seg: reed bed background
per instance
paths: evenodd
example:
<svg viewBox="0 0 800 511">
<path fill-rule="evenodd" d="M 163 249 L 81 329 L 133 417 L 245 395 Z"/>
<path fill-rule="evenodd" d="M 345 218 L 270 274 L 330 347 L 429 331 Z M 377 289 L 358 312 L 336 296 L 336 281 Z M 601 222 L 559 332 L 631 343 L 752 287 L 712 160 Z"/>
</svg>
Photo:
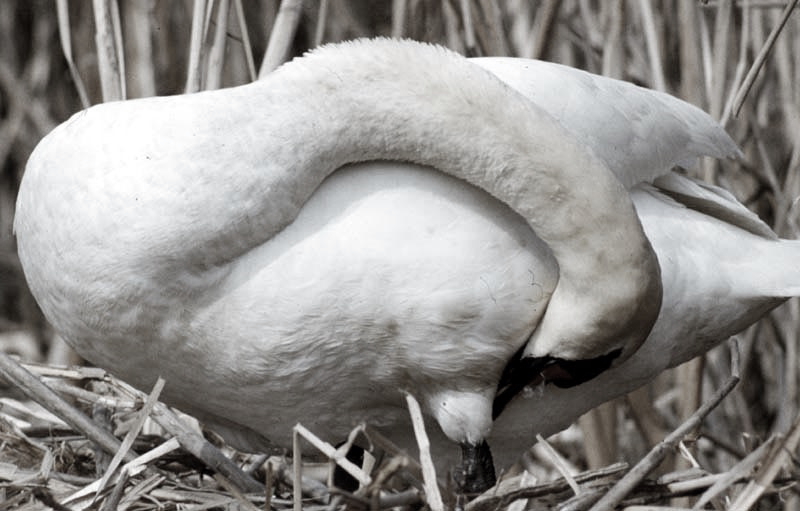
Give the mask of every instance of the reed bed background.
<svg viewBox="0 0 800 511">
<path fill-rule="evenodd" d="M 708 162 L 689 172 L 726 187 L 785 238 L 798 237 L 796 197 L 800 197 L 800 15 L 791 12 L 797 2 L 768 1 L 612 0 L 507 0 L 282 1 L 200 0 L 81 1 L 7 0 L 0 2 L 0 338 L 0 350 L 49 366 L 80 362 L 58 340 L 41 315 L 29 293 L 17 259 L 12 227 L 16 191 L 27 159 L 39 139 L 74 112 L 101 101 L 188 92 L 247 83 L 272 70 L 282 62 L 322 43 L 368 36 L 405 37 L 442 44 L 470 56 L 507 55 L 552 60 L 672 93 L 705 109 L 722 122 L 746 154 L 746 163 Z M 690 434 L 680 436 L 680 447 L 670 448 L 655 474 L 684 474 L 684 468 L 726 475 L 738 466 L 740 484 L 729 483 L 713 503 L 718 508 L 800 509 L 800 500 L 792 481 L 798 476 L 798 336 L 800 309 L 794 299 L 739 336 L 741 383 Z M 635 463 L 701 406 L 701 402 L 724 384 L 729 372 L 730 346 L 724 345 L 705 356 L 659 377 L 653 384 L 582 417 L 579 426 L 551 440 L 576 471 L 605 468 L 619 461 Z M 0 469 L 0 495 L 10 499 L 0 509 L 58 507 L 53 486 L 42 480 L 43 452 L 27 445 L 11 418 L 30 425 L 43 418 L 12 385 L 0 388 L 0 464 L 39 473 L 35 491 Z M 62 451 L 54 466 L 79 478 L 91 477 L 100 461 L 79 453 Z M 136 508 L 189 506 L 176 500 L 143 497 L 128 505 Z M 50 373 L 54 381 L 92 380 L 94 373 Z M 773 449 L 745 468 L 739 462 L 763 444 Z M 671 500 L 679 491 L 655 500 L 662 505 L 691 506 L 694 500 Z M 116 397 L 125 386 L 101 376 Z M 550 458 L 544 454 L 542 464 L 545 479 Z M 231 497 L 242 507 L 255 502 Z M 223 484 L 222 495 L 237 495 Z M 224 505 L 212 499 L 205 508 Z M 265 505 L 283 506 L 279 499 Z M 566 505 L 552 500 L 546 506 Z"/>
</svg>

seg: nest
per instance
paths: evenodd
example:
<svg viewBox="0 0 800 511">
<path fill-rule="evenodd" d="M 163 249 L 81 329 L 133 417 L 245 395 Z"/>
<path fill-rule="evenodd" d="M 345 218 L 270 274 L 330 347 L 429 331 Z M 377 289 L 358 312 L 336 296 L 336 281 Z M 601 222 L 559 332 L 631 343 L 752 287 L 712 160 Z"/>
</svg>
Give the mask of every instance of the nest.
<svg viewBox="0 0 800 511">
<path fill-rule="evenodd" d="M 679 450 L 689 455 L 684 444 L 707 416 L 739 382 L 736 363 L 728 380 L 689 418 L 635 464 L 617 463 L 598 470 L 574 473 L 557 449 L 540 437 L 539 444 L 553 469 L 547 482 L 536 481 L 527 470 L 502 474 L 496 487 L 474 498 L 456 494 L 446 475 L 434 473 L 422 415 L 414 396 L 407 396 L 420 454 L 402 452 L 367 424 L 355 428 L 348 443 L 338 449 L 322 441 L 301 425 L 296 425 L 294 456 L 247 455 L 236 451 L 209 432 L 204 433 L 196 420 L 172 409 L 157 400 L 164 383 L 160 380 L 148 396 L 99 369 L 82 367 L 70 368 L 20 363 L 2 354 L 2 376 L 32 400 L 9 397 L 0 399 L 0 491 L 5 495 L 0 510 L 67 509 L 135 510 L 176 509 L 356 509 L 419 508 L 485 511 L 504 509 L 556 509 L 560 510 L 645 509 L 673 505 L 704 509 L 711 505 L 737 511 L 772 506 L 788 493 L 797 493 L 798 473 L 793 455 L 800 441 L 800 416 L 785 435 L 774 435 L 750 451 L 727 471 L 711 473 L 698 467 L 649 477 L 669 454 Z M 351 443 L 359 435 L 386 453 L 371 470 L 365 470 L 345 457 Z M 359 488 L 349 492 L 334 485 L 330 477 L 315 478 L 313 473 L 336 466 L 361 483 Z M 329 459 L 329 463 L 303 463 L 302 452 L 319 452 Z"/>
</svg>

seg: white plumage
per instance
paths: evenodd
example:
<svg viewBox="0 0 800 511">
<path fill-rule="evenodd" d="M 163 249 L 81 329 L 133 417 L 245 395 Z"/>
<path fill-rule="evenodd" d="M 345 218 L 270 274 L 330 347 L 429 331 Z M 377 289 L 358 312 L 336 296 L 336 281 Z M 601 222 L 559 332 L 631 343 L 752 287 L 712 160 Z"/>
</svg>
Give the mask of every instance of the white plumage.
<svg viewBox="0 0 800 511">
<path fill-rule="evenodd" d="M 84 357 L 143 387 L 166 375 L 165 399 L 199 415 L 246 449 L 288 444 L 291 425 L 298 421 L 335 442 L 357 421 L 367 420 L 403 441 L 409 432 L 400 389 L 414 393 L 450 441 L 478 445 L 492 430 L 492 404 L 503 370 L 521 347 L 526 356 L 587 360 L 621 350 L 616 366 L 601 376 L 605 384 L 548 392 L 538 401 L 515 399 L 493 432 L 504 454 L 529 434 L 554 432 L 590 407 L 643 383 L 657 371 L 699 352 L 750 323 L 784 297 L 797 294 L 796 245 L 769 237 L 770 229 L 728 196 L 667 172 L 671 166 L 704 155 L 735 157 L 739 152 L 721 128 L 702 112 L 669 96 L 551 64 L 509 59 L 475 61 L 522 93 L 517 94 L 474 64 L 438 49 L 409 42 L 375 41 L 332 47 L 289 65 L 264 82 L 225 91 L 103 105 L 80 113 L 49 135 L 32 155 L 19 194 L 15 224 L 21 261 L 31 288 L 49 320 Z M 743 264 L 760 278 L 749 278 L 738 268 L 725 273 L 731 243 L 761 255 Z M 657 183 L 683 202 L 715 213 L 717 218 L 695 212 L 642 182 L 664 175 Z M 349 162 L 393 158 L 434 166 L 456 177 L 422 166 L 385 162 L 365 163 L 325 176 Z M 636 352 L 658 314 L 663 283 L 664 306 L 643 348 Z M 706 299 L 722 289 L 739 289 L 714 301 Z M 783 279 L 765 277 L 781 268 Z"/>
</svg>

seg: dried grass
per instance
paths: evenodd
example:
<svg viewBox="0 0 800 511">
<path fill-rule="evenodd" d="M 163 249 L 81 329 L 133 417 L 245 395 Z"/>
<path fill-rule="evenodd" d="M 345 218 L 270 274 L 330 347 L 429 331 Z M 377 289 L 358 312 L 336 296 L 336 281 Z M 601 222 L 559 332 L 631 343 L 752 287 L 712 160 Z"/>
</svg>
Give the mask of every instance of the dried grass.
<svg viewBox="0 0 800 511">
<path fill-rule="evenodd" d="M 52 365 L 35 367 L 64 405 L 41 407 L 19 393 L 19 386 L 2 387 L 0 403 L 0 509 L 80 509 L 95 496 L 78 501 L 64 500 L 105 476 L 110 458 L 120 451 L 117 437 L 131 430 L 132 445 L 93 506 L 103 509 L 291 508 L 291 481 L 298 477 L 279 460 L 240 455 L 223 445 L 218 457 L 198 462 L 210 445 L 184 417 L 179 419 L 153 397 L 151 410 L 143 409 L 144 396 L 100 371 L 86 368 L 59 369 L 51 364 L 72 362 L 46 324 L 25 286 L 11 232 L 15 194 L 27 159 L 36 142 L 62 120 L 87 104 L 115 98 L 167 94 L 246 83 L 260 73 L 320 42 L 375 35 L 402 36 L 441 43 L 468 55 L 512 55 L 544 58 L 633 81 L 686 98 L 721 119 L 746 154 L 746 164 L 706 162 L 696 173 L 729 189 L 785 237 L 798 237 L 796 197 L 800 194 L 800 26 L 795 1 L 723 0 L 697 3 L 686 0 L 541 1 L 431 0 L 282 2 L 233 0 L 56 2 L 9 0 L 0 3 L 0 286 L 0 350 Z M 534 508 L 589 509 L 630 471 L 619 460 L 635 464 L 653 447 L 668 455 L 647 479 L 634 483 L 620 499 L 629 509 L 653 509 L 658 506 L 746 509 L 800 509 L 796 487 L 798 440 L 798 330 L 800 309 L 795 299 L 741 335 L 741 384 L 690 432 L 677 436 L 677 449 L 658 443 L 696 413 L 704 398 L 725 385 L 730 348 L 723 345 L 702 359 L 659 377 L 654 383 L 582 421 L 583 428 L 549 440 L 581 472 L 572 474 L 578 493 L 550 468 L 551 482 L 530 485 L 531 475 L 507 476 L 496 493 L 470 503 L 468 509 L 493 509 L 525 503 Z M 399 453 L 384 462 L 369 491 L 350 495 L 336 494 L 334 501 L 353 507 L 404 505 L 426 499 L 418 463 Z M 328 488 L 300 476 L 306 508 L 327 507 Z M 87 422 L 64 423 L 64 409 L 80 410 Z M 457 505 L 448 486 L 439 484 L 444 506 Z M 155 432 L 137 433 L 136 414 L 144 427 L 161 422 Z M 405 488 L 381 495 L 379 490 L 405 479 Z M 545 454 L 532 471 L 549 465 Z M 254 474 L 260 493 L 242 493 L 253 489 Z M 116 428 L 114 437 L 104 427 Z"/>
</svg>

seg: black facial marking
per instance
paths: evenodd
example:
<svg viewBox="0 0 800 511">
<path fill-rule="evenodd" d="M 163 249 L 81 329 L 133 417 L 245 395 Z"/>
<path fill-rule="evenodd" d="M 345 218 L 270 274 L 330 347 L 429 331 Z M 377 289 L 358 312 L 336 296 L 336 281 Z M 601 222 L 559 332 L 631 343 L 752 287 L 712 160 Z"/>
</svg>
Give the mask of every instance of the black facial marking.
<svg viewBox="0 0 800 511">
<path fill-rule="evenodd" d="M 549 356 L 541 357 L 522 357 L 524 346 L 514 355 L 505 368 L 501 377 L 493 404 L 493 419 L 497 418 L 514 397 L 526 387 L 538 385 L 542 383 L 551 383 L 561 388 L 567 388 L 581 384 L 594 378 L 609 368 L 614 360 L 622 353 L 620 348 L 607 354 L 590 359 L 576 360 L 568 360 Z"/>
</svg>

